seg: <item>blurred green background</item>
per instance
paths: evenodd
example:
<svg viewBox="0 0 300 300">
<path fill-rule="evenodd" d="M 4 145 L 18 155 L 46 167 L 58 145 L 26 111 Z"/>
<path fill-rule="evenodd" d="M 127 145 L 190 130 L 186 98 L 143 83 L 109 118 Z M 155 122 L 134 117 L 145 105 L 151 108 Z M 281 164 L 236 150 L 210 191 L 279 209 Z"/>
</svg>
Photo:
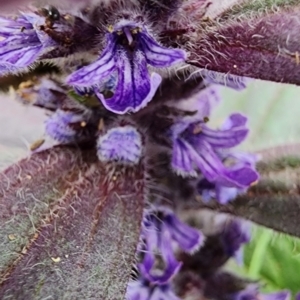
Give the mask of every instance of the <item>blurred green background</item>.
<svg viewBox="0 0 300 300">
<path fill-rule="evenodd" d="M 240 147 L 244 150 L 254 151 L 291 143 L 300 142 L 300 88 L 292 86 L 256 81 L 252 81 L 247 89 L 240 92 L 226 88 L 220 88 L 224 99 L 214 112 L 210 119 L 212 126 L 219 126 L 231 112 L 241 112 L 248 116 L 251 132 L 246 142 Z M 252 278 L 261 280 L 264 291 L 274 291 L 282 289 L 289 289 L 295 293 L 300 290 L 300 240 L 260 227 L 255 226 L 253 232 L 253 238 L 250 244 L 245 247 L 244 257 L 245 261 L 244 266 L 239 266 L 232 260 L 227 267 L 235 271 Z M 37 108 L 23 106 L 12 99 L 12 96 L 1 94 L 0 99 L 0 170 L 10 163 L 16 161 L 30 153 L 29 145 L 43 136 L 43 123 L 46 118 L 46 113 Z"/>
</svg>

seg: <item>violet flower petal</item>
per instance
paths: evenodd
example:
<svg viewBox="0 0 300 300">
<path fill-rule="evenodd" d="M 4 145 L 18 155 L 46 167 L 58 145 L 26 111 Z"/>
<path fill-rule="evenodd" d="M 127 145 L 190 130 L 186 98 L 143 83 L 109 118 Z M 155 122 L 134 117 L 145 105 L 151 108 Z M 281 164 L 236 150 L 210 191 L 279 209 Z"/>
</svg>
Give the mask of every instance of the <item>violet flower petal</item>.
<svg viewBox="0 0 300 300">
<path fill-rule="evenodd" d="M 13 35 L 20 34 L 20 35 L 23 34 L 21 30 L 21 28 L 25 29 L 26 30 L 32 29 L 32 24 L 28 23 L 28 22 L 25 18 L 25 21 L 22 16 L 17 18 L 16 20 L 0 16 L 0 36 L 3 37 L 9 37 Z"/>
<path fill-rule="evenodd" d="M 247 117 L 242 114 L 238 113 L 234 113 L 229 116 L 222 125 L 221 128 L 223 130 L 229 130 L 235 128 L 235 127 L 246 126 L 247 120 L 248 120 Z"/>
<path fill-rule="evenodd" d="M 217 179 L 218 183 L 228 187 L 231 187 L 246 188 L 258 181 L 259 177 L 259 174 L 251 167 L 241 167 L 241 168 L 234 170 L 226 170 L 224 174 Z"/>
<path fill-rule="evenodd" d="M 93 63 L 92 63 L 87 66 L 81 68 L 75 72 L 70 75 L 66 80 L 67 84 L 74 86 L 90 87 L 100 85 L 103 80 L 107 77 L 115 70 L 116 66 L 116 44 L 115 39 L 111 38 L 107 40 L 107 45 L 103 51 L 101 56 Z"/>
<path fill-rule="evenodd" d="M 164 218 L 164 223 L 167 227 L 170 233 L 173 240 L 176 241 L 181 249 L 187 252 L 192 253 L 198 250 L 201 245 L 203 244 L 204 238 L 203 234 L 199 231 L 191 227 L 179 220 L 177 216 L 172 213 L 168 213 Z"/>
<path fill-rule="evenodd" d="M 172 167 L 174 171 L 178 174 L 182 176 L 191 176 L 196 177 L 197 173 L 194 169 L 193 165 L 193 161 L 186 147 L 184 142 L 180 139 L 176 139 L 173 143 L 172 154 Z"/>
<path fill-rule="evenodd" d="M 99 90 L 95 90 L 96 94 L 103 104 L 107 109 L 118 114 L 124 114 L 128 112 L 136 112 L 147 105 L 152 99 L 157 89 L 161 82 L 161 76 L 153 72 L 150 78 L 145 60 L 141 53 L 136 53 L 133 63 L 126 57 L 119 61 L 119 65 L 118 67 L 119 71 L 118 82 L 114 94 L 111 98 L 105 99 Z"/>
<path fill-rule="evenodd" d="M 157 235 L 157 244 L 153 244 L 154 237 L 147 238 L 147 247 L 145 255 L 143 261 L 139 266 L 140 271 L 143 276 L 152 283 L 161 284 L 167 283 L 171 278 L 177 274 L 181 267 L 182 263 L 178 262 L 175 258 L 173 252 L 172 245 L 172 240 L 170 234 L 163 223 L 160 231 L 150 233 Z M 165 266 L 164 270 L 153 270 L 155 262 L 155 254 L 158 249 L 161 255 L 164 262 Z"/>
<path fill-rule="evenodd" d="M 215 152 L 213 148 L 205 141 L 202 141 L 202 146 L 198 145 L 197 150 L 197 152 L 189 143 L 185 143 L 186 147 L 187 147 L 190 154 L 198 168 L 199 168 L 204 176 L 208 180 L 212 182 L 214 182 L 219 178 L 225 175 L 226 171 L 226 170 L 222 162 Z"/>
<path fill-rule="evenodd" d="M 239 145 L 246 137 L 249 131 L 249 130 L 243 127 L 236 127 L 229 130 L 213 130 L 204 125 L 202 128 L 202 132 L 199 135 L 199 137 L 209 143 L 212 147 L 217 148 L 230 148 Z M 193 138 L 196 139 L 196 137 Z"/>
<path fill-rule="evenodd" d="M 291 296 L 291 293 L 288 291 L 278 291 L 280 292 L 276 292 L 267 294 L 260 294 L 260 298 L 263 300 L 289 300 Z"/>
<path fill-rule="evenodd" d="M 52 49 L 57 44 L 43 31 L 38 29 L 38 25 L 41 25 L 45 23 L 45 18 L 33 13 L 25 13 L 15 20 L 1 17 L 0 22 L 2 26 L 0 30 L 0 36 L 5 37 L 0 43 L 0 71 L 2 75 L 9 73 L 16 73 L 25 69 L 37 60 L 44 52 Z"/>
<path fill-rule="evenodd" d="M 226 252 L 228 256 L 235 256 L 236 254 L 243 244 L 248 243 L 250 240 L 251 235 L 250 232 L 250 226 L 248 222 L 242 221 L 238 219 L 232 219 L 229 221 L 225 222 L 224 226 L 225 226 L 221 234 L 221 239 L 223 243 L 225 251 Z"/>
<path fill-rule="evenodd" d="M 126 126 L 113 128 L 109 130 L 105 135 L 99 137 L 97 144 L 97 152 L 99 160 L 104 161 L 116 161 L 127 164 L 137 164 L 141 158 L 142 152 L 142 142 L 141 137 L 138 131 L 133 127 L 128 125 Z"/>
<path fill-rule="evenodd" d="M 144 283 L 141 278 L 140 280 L 134 281 L 130 281 L 127 288 L 126 295 L 126 300 L 149 300 L 150 298 L 150 288 L 144 284 Z"/>
<path fill-rule="evenodd" d="M 186 58 L 186 52 L 182 50 L 178 49 L 169 49 L 162 46 L 157 43 L 149 34 L 145 33 L 140 33 L 141 48 L 144 53 L 145 57 L 146 57 L 147 63 L 154 67 L 162 68 L 164 67 L 168 67 L 172 65 L 185 60 Z"/>
</svg>

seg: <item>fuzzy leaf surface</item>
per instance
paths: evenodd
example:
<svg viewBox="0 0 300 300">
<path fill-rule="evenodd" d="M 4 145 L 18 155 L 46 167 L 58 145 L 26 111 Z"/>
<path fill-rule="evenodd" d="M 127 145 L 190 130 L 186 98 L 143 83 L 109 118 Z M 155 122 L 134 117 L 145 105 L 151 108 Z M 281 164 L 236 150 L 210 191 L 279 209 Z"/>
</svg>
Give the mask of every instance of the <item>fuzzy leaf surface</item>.
<svg viewBox="0 0 300 300">
<path fill-rule="evenodd" d="M 293 0 L 254 0 L 245 2 L 233 6 L 216 17 L 200 23 L 198 34 L 191 38 L 189 45 L 191 45 L 189 63 L 205 69 L 216 71 L 227 74 L 232 74 L 271 81 L 289 83 L 300 85 L 300 62 L 299 58 L 300 48 L 300 41 L 299 37 L 300 25 L 300 5 L 299 1 Z"/>
<path fill-rule="evenodd" d="M 56 147 L 33 155 L 6 169 L 0 176 L 0 206 L 1 272 L 0 299 L 123 299 L 130 274 L 139 237 L 143 208 L 143 172 L 141 164 L 134 168 L 120 168 L 99 163 L 94 152 L 64 147 Z"/>
</svg>

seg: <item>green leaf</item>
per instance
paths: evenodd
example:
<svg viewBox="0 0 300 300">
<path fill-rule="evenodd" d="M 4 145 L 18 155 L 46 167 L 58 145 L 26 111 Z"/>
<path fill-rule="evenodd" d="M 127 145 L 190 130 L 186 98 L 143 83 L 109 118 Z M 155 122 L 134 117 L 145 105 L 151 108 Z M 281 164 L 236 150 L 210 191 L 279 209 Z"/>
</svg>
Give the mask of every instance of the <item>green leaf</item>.
<svg viewBox="0 0 300 300">
<path fill-rule="evenodd" d="M 277 234 L 267 228 L 255 227 L 254 236 L 250 244 L 245 247 L 245 266 L 249 273 L 253 279 L 259 279 L 266 284 L 265 291 L 272 291 L 273 288 L 280 289 L 284 289 L 289 288 L 294 293 L 298 293 L 300 286 L 299 272 L 300 268 L 300 239 L 281 234 Z M 264 245 L 264 250 L 260 256 L 256 256 L 257 250 L 262 244 Z M 253 274 L 251 271 L 253 264 L 258 266 L 257 272 Z"/>
</svg>

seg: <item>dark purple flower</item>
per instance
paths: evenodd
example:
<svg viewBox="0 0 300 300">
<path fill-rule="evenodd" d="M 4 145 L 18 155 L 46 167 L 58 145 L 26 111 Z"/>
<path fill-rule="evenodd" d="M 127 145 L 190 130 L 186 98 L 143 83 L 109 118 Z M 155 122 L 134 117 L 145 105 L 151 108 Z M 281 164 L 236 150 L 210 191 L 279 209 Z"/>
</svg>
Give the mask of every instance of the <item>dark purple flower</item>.
<svg viewBox="0 0 300 300">
<path fill-rule="evenodd" d="M 172 287 L 168 284 L 160 285 L 154 285 L 146 280 L 142 278 L 140 280 L 134 281 L 129 282 L 127 289 L 126 298 L 126 300 L 180 300 L 174 293 L 171 288 Z"/>
<path fill-rule="evenodd" d="M 215 183 L 217 182 L 223 186 L 230 187 L 246 188 L 258 179 L 258 175 L 250 166 L 228 167 L 225 166 L 219 154 L 219 151 L 236 146 L 242 142 L 246 137 L 248 133 L 246 126 L 247 118 L 240 114 L 232 114 L 229 118 L 221 130 L 213 130 L 207 127 L 204 121 L 197 122 L 193 123 L 183 122 L 174 125 L 172 129 L 173 148 L 172 157 L 172 167 L 178 174 L 194 176 L 198 168 L 204 177 L 210 182 Z"/>
<path fill-rule="evenodd" d="M 41 107 L 49 110 L 54 111 L 60 107 L 67 98 L 67 92 L 55 81 L 48 77 L 43 77 L 38 80 L 30 81 L 25 82 L 20 84 L 17 93 L 17 99 L 22 101 L 27 104 L 29 103 L 35 106 Z"/>
<path fill-rule="evenodd" d="M 97 147 L 97 152 L 99 160 L 104 161 L 115 161 L 120 162 L 126 164 L 134 164 L 138 163 L 141 157 L 142 153 L 142 141 L 141 136 L 137 130 L 133 126 L 127 125 L 113 128 L 108 130 L 106 134 L 98 138 Z"/>
<path fill-rule="evenodd" d="M 89 123 L 91 116 L 90 111 L 86 110 L 68 110 L 58 109 L 46 122 L 45 127 L 46 133 L 51 137 L 61 143 L 65 143 L 67 144 L 72 143 L 76 143 L 84 141 L 94 134 L 94 128 L 91 128 Z"/>
<path fill-rule="evenodd" d="M 248 186 L 243 187 L 235 186 L 230 187 L 225 185 L 221 182 L 210 182 L 204 177 L 197 183 L 197 189 L 199 193 L 204 201 L 208 201 L 212 199 L 216 199 L 220 204 L 226 204 L 230 201 L 236 198 L 240 194 L 244 194 L 247 190 Z M 257 160 L 257 156 L 252 154 L 246 153 L 240 153 L 220 153 L 220 158 L 224 164 L 230 163 L 229 169 L 233 170 L 237 170 L 241 169 L 248 168 L 249 172 L 248 175 L 245 171 L 244 176 L 249 176 L 253 180 L 252 184 L 259 180 L 259 175 L 255 169 L 255 164 Z"/>
<path fill-rule="evenodd" d="M 39 27 L 45 25 L 45 17 L 40 16 L 36 13 L 22 13 L 17 19 L 13 19 L 0 17 L 0 37 L 5 38 L 0 43 L 0 74 L 15 73 L 25 69 L 33 63 L 46 52 L 52 50 L 57 44 Z"/>
<path fill-rule="evenodd" d="M 180 221 L 174 213 L 167 209 L 164 208 L 154 212 L 150 211 L 144 216 L 142 237 L 144 237 L 146 244 L 144 259 L 139 267 L 145 278 L 154 283 L 163 284 L 169 281 L 179 270 L 181 266 L 181 263 L 177 261 L 173 253 L 173 244 L 176 243 L 181 250 L 191 253 L 197 250 L 203 242 L 203 236 L 200 232 Z M 165 266 L 164 270 L 154 270 L 154 266 L 156 261 L 156 254 L 160 254 Z"/>
<path fill-rule="evenodd" d="M 229 257 L 234 256 L 240 264 L 243 260 L 242 245 L 249 242 L 251 237 L 250 228 L 250 224 L 243 220 L 234 218 L 236 219 L 230 219 L 225 221 L 223 229 L 220 237 L 224 247 L 225 252 Z"/>
<path fill-rule="evenodd" d="M 147 105 L 154 95 L 161 81 L 161 76 L 154 72 L 149 75 L 148 65 L 159 68 L 164 68 L 185 60 L 186 56 L 184 51 L 177 49 L 169 49 L 162 46 L 152 37 L 143 25 L 124 20 L 120 22 L 112 28 L 109 28 L 106 37 L 106 45 L 97 61 L 80 69 L 69 76 L 67 80 L 68 84 L 79 87 L 89 87 L 93 86 L 97 95 L 107 109 L 118 114 L 124 114 L 127 112 L 135 112 Z M 117 83 L 113 92 L 113 96 L 105 96 L 100 88 L 103 82 L 110 80 L 113 76 L 117 77 Z"/>
<path fill-rule="evenodd" d="M 63 101 L 66 97 L 66 91 L 61 87 L 54 81 L 50 79 L 46 78 L 42 78 L 40 84 L 35 87 L 37 90 L 37 94 L 35 102 L 33 103 L 35 106 L 39 106 L 50 110 L 54 110 L 58 108 L 59 108 Z"/>
</svg>

